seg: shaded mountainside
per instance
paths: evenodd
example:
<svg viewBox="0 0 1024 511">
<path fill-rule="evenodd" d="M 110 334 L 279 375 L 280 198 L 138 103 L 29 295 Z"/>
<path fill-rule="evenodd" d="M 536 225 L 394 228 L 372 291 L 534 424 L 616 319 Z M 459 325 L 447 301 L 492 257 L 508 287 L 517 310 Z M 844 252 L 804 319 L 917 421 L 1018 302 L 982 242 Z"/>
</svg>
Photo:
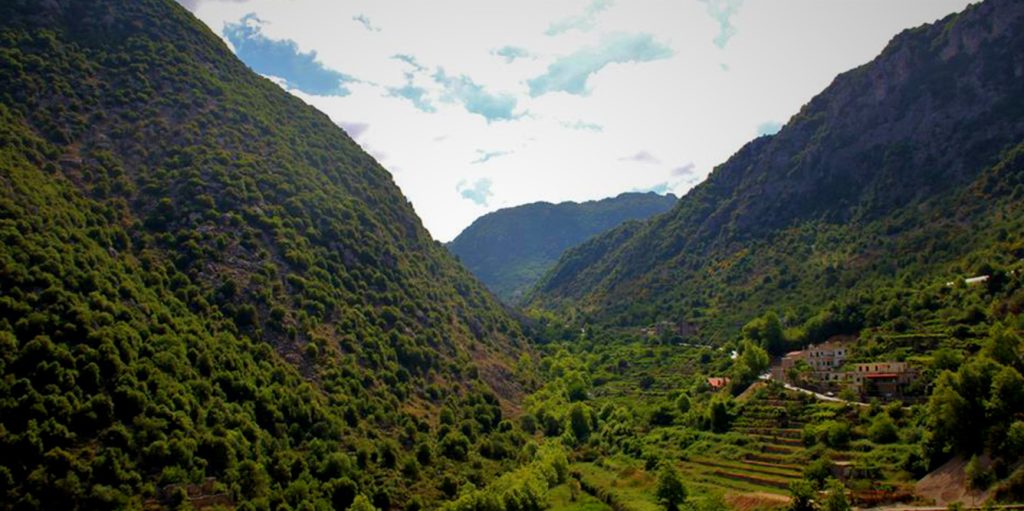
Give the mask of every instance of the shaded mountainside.
<svg viewBox="0 0 1024 511">
<path fill-rule="evenodd" d="M 901 32 L 873 62 L 839 75 L 827 89 L 810 101 L 778 134 L 751 141 L 682 199 L 672 211 L 639 225 L 624 226 L 570 250 L 539 284 L 529 304 L 604 323 L 641 325 L 656 321 L 691 322 L 702 327 L 706 337 L 724 339 L 761 310 L 822 303 L 852 290 L 868 289 L 879 280 L 900 277 L 915 279 L 943 272 L 972 272 L 970 265 L 1007 233 L 1021 230 L 1022 160 L 1024 133 L 1024 4 L 1011 0 L 989 0 L 936 23 Z M 1024 255 L 1005 253 L 985 255 L 1007 259 Z"/>
<path fill-rule="evenodd" d="M 328 118 L 244 67 L 215 35 L 172 0 L 5 2 L 0 7 L 0 478 L 0 508 L 90 509 L 169 504 L 191 497 L 275 507 L 284 502 L 346 508 L 361 493 L 384 509 L 445 497 L 437 483 L 448 473 L 455 487 L 471 473 L 478 484 L 500 471 L 522 440 L 498 424 L 524 391 L 513 366 L 526 349 L 519 327 L 489 293 L 427 232 L 387 173 Z"/>
<path fill-rule="evenodd" d="M 519 301 L 547 271 L 552 268 L 564 251 L 596 235 L 630 220 L 644 219 L 668 210 L 678 201 L 674 195 L 664 196 L 652 193 L 625 193 L 616 197 L 582 203 L 566 202 L 555 204 L 540 202 L 495 211 L 476 220 L 447 246 L 480 280 L 505 301 L 512 303 Z"/>
</svg>

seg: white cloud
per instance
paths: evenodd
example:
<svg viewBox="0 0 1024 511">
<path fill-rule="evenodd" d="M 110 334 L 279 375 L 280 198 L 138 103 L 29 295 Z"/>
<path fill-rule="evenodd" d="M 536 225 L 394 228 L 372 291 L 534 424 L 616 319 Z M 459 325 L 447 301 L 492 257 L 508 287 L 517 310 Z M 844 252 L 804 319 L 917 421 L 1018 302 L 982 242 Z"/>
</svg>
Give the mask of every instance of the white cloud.
<svg viewBox="0 0 1024 511">
<path fill-rule="evenodd" d="M 504 59 L 506 63 L 511 63 L 518 59 L 533 57 L 532 53 L 523 48 L 507 45 L 492 51 L 492 53 Z"/>
<path fill-rule="evenodd" d="M 617 33 L 604 37 L 599 45 L 584 47 L 566 56 L 556 59 L 548 68 L 545 73 L 528 81 L 531 95 L 536 96 L 550 92 L 563 91 L 572 94 L 586 94 L 587 80 L 593 75 L 612 63 L 645 62 L 670 58 L 674 51 L 653 38 L 650 34 L 644 33 L 625 34 Z"/>
<path fill-rule="evenodd" d="M 586 8 L 582 14 L 567 17 L 554 22 L 549 27 L 545 32 L 546 35 L 552 36 L 559 35 L 571 30 L 578 30 L 586 32 L 593 29 L 596 24 L 596 19 L 599 14 L 609 8 L 612 4 L 612 0 L 593 0 Z"/>
<path fill-rule="evenodd" d="M 706 5 L 708 13 L 719 25 L 719 31 L 713 41 L 715 45 L 720 48 L 724 48 L 730 39 L 737 33 L 737 29 L 732 23 L 732 18 L 743 4 L 743 0 L 698 0 Z"/>
<path fill-rule="evenodd" d="M 360 24 L 364 28 L 369 31 L 374 32 L 380 32 L 381 28 L 374 25 L 371 21 L 365 14 L 359 14 L 352 17 L 352 20 Z"/>
<path fill-rule="evenodd" d="M 485 163 L 493 159 L 508 155 L 512 153 L 511 151 L 491 151 L 477 150 L 479 157 L 471 162 L 473 164 L 480 164 Z"/>
<path fill-rule="evenodd" d="M 708 5 L 695 0 L 604 3 L 585 23 L 550 36 L 545 34 L 557 22 L 587 14 L 595 5 L 592 0 L 489 2 L 466 0 L 403 2 L 395 0 L 249 0 L 202 0 L 192 6 L 197 16 L 217 33 L 252 12 L 261 20 L 260 35 L 271 41 L 293 41 L 296 55 L 315 56 L 315 63 L 352 79 L 343 83 L 347 96 L 293 93 L 329 115 L 387 168 L 435 237 L 448 241 L 478 216 L 498 208 L 530 202 L 598 199 L 634 189 L 684 192 L 753 137 L 767 120 L 783 123 L 839 73 L 872 59 L 898 30 L 934 20 L 963 7 L 969 0 L 746 1 L 727 18 L 733 34 L 721 48 L 715 44 L 724 27 L 709 15 Z M 630 53 L 606 42 L 626 34 L 647 45 L 646 51 Z M 619 161 L 625 155 L 635 156 L 643 148 L 656 162 Z M 549 75 L 542 94 L 531 95 L 531 81 Z M 361 15 L 380 31 L 368 30 L 352 19 Z M 506 152 L 480 161 L 487 153 Z M 575 64 L 565 59 L 583 55 Z"/>
<path fill-rule="evenodd" d="M 693 162 L 689 162 L 681 166 L 674 168 L 670 171 L 670 175 L 674 177 L 685 177 L 692 176 L 696 170 L 696 166 Z"/>
<path fill-rule="evenodd" d="M 659 159 L 646 150 L 641 150 L 631 155 L 618 158 L 620 161 L 635 162 L 639 163 L 654 164 L 662 163 Z"/>
<path fill-rule="evenodd" d="M 455 189 L 464 198 L 480 206 L 488 206 L 488 200 L 493 194 L 491 191 L 492 181 L 488 178 L 483 178 L 476 181 L 471 185 L 464 180 L 459 182 Z"/>
</svg>

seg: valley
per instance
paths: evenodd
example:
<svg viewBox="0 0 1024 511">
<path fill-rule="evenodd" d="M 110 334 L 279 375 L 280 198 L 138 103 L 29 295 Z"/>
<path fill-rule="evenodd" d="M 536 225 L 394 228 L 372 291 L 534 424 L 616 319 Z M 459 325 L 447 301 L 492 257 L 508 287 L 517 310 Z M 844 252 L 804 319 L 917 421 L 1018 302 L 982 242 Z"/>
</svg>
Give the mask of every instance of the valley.
<svg viewBox="0 0 1024 511">
<path fill-rule="evenodd" d="M 447 247 L 433 238 L 389 171 L 330 118 L 239 60 L 228 43 L 172 0 L 57 0 L 0 2 L 0 509 L 507 511 L 988 509 L 1024 502 L 1024 2 L 989 0 L 895 36 L 875 60 L 840 75 L 777 132 L 756 137 L 682 197 L 630 193 L 597 202 L 529 205 L 488 214 Z"/>
<path fill-rule="evenodd" d="M 504 209 L 482 216 L 448 244 L 449 248 L 476 277 L 505 302 L 512 304 L 521 302 L 538 281 L 554 266 L 565 251 L 600 233 L 632 220 L 641 220 L 669 210 L 678 200 L 671 194 L 664 196 L 649 192 L 645 193 L 625 193 L 613 198 L 579 203 L 568 202 L 559 204 L 537 203 Z"/>
</svg>

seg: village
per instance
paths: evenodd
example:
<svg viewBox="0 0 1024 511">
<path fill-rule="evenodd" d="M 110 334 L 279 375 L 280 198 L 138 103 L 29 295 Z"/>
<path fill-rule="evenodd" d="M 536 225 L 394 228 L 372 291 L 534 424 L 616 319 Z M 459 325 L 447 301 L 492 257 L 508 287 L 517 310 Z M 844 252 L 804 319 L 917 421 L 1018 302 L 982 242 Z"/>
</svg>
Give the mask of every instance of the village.
<svg viewBox="0 0 1024 511">
<path fill-rule="evenodd" d="M 857 341 L 856 337 L 839 335 L 831 338 L 820 344 L 812 344 L 801 350 L 791 351 L 773 360 L 770 371 L 762 378 L 830 396 L 837 396 L 850 401 L 873 399 L 914 401 L 927 394 L 926 389 L 918 388 L 921 375 L 919 369 L 907 362 L 894 360 L 863 362 L 850 362 L 850 349 Z M 641 333 L 649 337 L 661 337 L 667 335 L 683 337 L 696 333 L 694 325 L 673 323 L 665 321 L 643 329 Z M 723 376 L 710 376 L 705 380 L 712 392 L 728 388 L 730 378 Z M 983 283 L 988 276 L 966 279 L 969 284 Z M 695 346 L 680 342 L 680 346 Z"/>
<path fill-rule="evenodd" d="M 884 400 L 913 398 L 920 393 L 915 385 L 920 377 L 918 370 L 904 361 L 848 362 L 850 347 L 856 340 L 851 337 L 837 336 L 821 344 L 809 346 L 803 350 L 789 352 L 774 362 L 770 372 L 770 379 L 830 395 L 838 395 L 851 399 L 879 398 Z"/>
<path fill-rule="evenodd" d="M 921 375 L 919 369 L 904 361 L 848 362 L 850 347 L 858 341 L 855 336 L 837 335 L 820 344 L 812 344 L 802 350 L 791 351 L 773 360 L 769 373 L 762 378 L 832 397 L 838 397 L 850 401 L 861 401 L 869 399 L 916 401 L 928 394 L 928 389 L 920 387 Z M 688 324 L 677 325 L 669 322 L 662 322 L 641 331 L 649 336 L 659 336 L 667 333 L 681 335 L 695 333 L 696 327 Z M 726 388 L 731 381 L 728 377 L 715 376 L 706 378 L 707 384 L 714 392 Z M 962 279 L 963 284 L 970 286 L 982 285 L 990 279 L 989 274 Z M 948 281 L 946 287 L 956 286 L 957 281 Z"/>
<path fill-rule="evenodd" d="M 926 394 L 914 385 L 920 380 L 920 373 L 916 368 L 903 361 L 848 362 L 850 346 L 856 339 L 845 337 L 836 337 L 818 345 L 810 345 L 805 350 L 792 351 L 774 360 L 768 373 L 761 378 L 831 397 L 837 397 L 849 401 L 861 401 L 870 399 L 914 401 Z M 706 379 L 708 387 L 714 392 L 728 388 L 731 378 L 720 376 L 711 376 Z"/>
</svg>

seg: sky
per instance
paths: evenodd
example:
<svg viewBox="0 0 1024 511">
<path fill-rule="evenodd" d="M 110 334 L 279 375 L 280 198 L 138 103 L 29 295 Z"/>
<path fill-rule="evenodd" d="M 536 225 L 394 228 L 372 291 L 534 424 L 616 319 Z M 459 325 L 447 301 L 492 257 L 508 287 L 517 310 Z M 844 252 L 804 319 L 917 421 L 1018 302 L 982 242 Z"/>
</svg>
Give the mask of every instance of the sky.
<svg viewBox="0 0 1024 511">
<path fill-rule="evenodd" d="M 326 114 L 388 170 L 436 240 L 449 241 L 476 218 L 493 210 L 538 201 L 594 200 L 630 191 L 684 194 L 751 139 L 776 132 L 839 73 L 872 60 L 899 31 L 933 21 L 967 6 L 966 0 L 388 0 L 178 0 L 221 37 L 244 63 Z"/>
</svg>

